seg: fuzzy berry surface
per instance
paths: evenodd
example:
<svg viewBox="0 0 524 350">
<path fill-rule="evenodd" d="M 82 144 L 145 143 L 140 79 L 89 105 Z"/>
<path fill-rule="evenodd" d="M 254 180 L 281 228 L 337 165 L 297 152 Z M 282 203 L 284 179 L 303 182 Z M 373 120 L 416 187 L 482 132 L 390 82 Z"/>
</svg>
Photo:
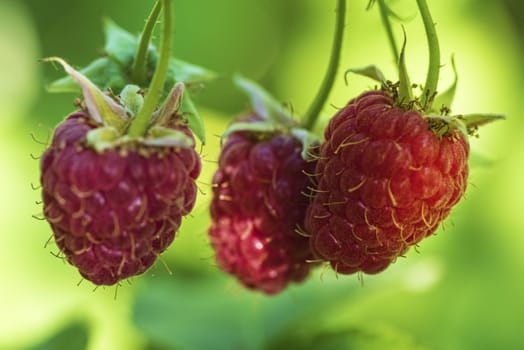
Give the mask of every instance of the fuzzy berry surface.
<svg viewBox="0 0 524 350">
<path fill-rule="evenodd" d="M 269 295 L 279 293 L 291 282 L 301 282 L 306 278 L 312 266 L 309 261 L 312 257 L 307 239 L 296 231 L 302 225 L 309 200 L 303 193 L 312 182 L 304 172 L 311 172 L 314 168 L 314 162 L 307 162 L 301 158 L 301 144 L 291 136 L 280 134 L 274 135 L 267 139 L 260 139 L 254 132 L 232 132 L 222 149 L 219 161 L 219 167 L 213 178 L 213 196 L 211 207 L 212 222 L 209 233 L 211 243 L 216 253 L 216 260 L 220 268 L 238 278 L 247 288 L 261 291 Z"/>
<path fill-rule="evenodd" d="M 316 257 L 329 262 L 338 273 L 349 274 L 361 271 L 368 274 L 378 273 L 388 267 L 396 258 L 405 254 L 409 248 L 432 234 L 463 195 L 467 187 L 469 146 L 463 135 L 456 131 L 450 135 L 439 137 L 432 131 L 420 112 L 396 107 L 390 95 L 384 91 L 370 91 L 349 102 L 328 124 L 316 168 L 316 197 L 308 209 L 305 228 L 312 235 L 310 243 Z"/>
<path fill-rule="evenodd" d="M 182 148 L 146 146 L 137 142 L 97 152 L 86 145 L 86 133 L 99 126 L 84 112 L 78 112 L 69 116 L 56 129 L 50 146 L 43 155 L 41 162 L 41 181 L 45 216 L 53 231 L 56 244 L 69 263 L 77 267 L 83 277 L 98 285 L 112 285 L 124 279 L 145 272 L 171 243 L 184 215 L 188 214 L 194 205 L 197 189 L 195 182 L 201 167 L 199 155 L 192 149 Z M 185 126 L 179 126 L 181 130 L 191 135 Z"/>
</svg>

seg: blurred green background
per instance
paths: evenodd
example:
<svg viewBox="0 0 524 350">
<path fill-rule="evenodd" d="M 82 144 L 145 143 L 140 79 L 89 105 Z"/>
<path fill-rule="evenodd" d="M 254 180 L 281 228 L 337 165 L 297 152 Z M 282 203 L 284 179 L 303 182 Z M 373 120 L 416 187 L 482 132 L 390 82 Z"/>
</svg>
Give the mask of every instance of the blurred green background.
<svg viewBox="0 0 524 350">
<path fill-rule="evenodd" d="M 495 112 L 507 114 L 508 119 L 481 130 L 481 138 L 472 140 L 471 178 L 466 200 L 462 201 L 437 235 L 423 242 L 419 248 L 378 276 L 341 276 L 337 279 L 332 271 L 319 269 L 305 284 L 294 286 L 275 298 L 244 290 L 235 280 L 218 272 L 207 240 L 209 185 L 218 154 L 220 135 L 228 121 L 248 104 L 227 79 L 235 71 L 259 81 L 282 101 L 289 102 L 298 116 L 306 110 L 321 81 L 329 55 L 336 0 L 175 0 L 176 31 L 174 51 L 179 58 L 211 68 L 223 76 L 195 97 L 207 124 L 209 144 L 204 148 L 204 170 L 199 183 L 203 191 L 192 217 L 186 218 L 174 243 L 150 271 L 117 288 L 95 288 L 87 280 L 77 286 L 80 277 L 76 269 L 52 255 L 58 250 L 54 244 L 45 245 L 51 234 L 48 224 L 30 217 L 40 212 L 39 191 L 31 189 L 39 180 L 37 157 L 44 148 L 30 137 L 46 142 L 56 124 L 73 109 L 74 95 L 46 94 L 44 86 L 64 72 L 37 59 L 58 55 L 81 67 L 98 55 L 103 47 L 102 18 L 108 16 L 133 33 L 139 32 L 154 0 L 132 1 L 0 0 L 0 315 L 0 349 L 187 349 L 521 349 L 524 345 L 524 191 L 524 121 L 521 107 L 524 76 L 524 3 L 518 0 L 428 0 L 440 38 L 444 63 L 454 52 L 459 72 L 459 86 L 454 112 Z M 376 63 L 392 78 L 395 72 L 377 11 L 365 12 L 366 0 L 349 0 L 347 28 L 341 69 Z M 427 59 L 423 29 L 413 0 L 391 0 L 392 7 L 407 18 L 408 62 L 413 81 L 423 82 Z M 346 87 L 341 71 L 323 114 L 324 121 L 346 102 L 372 83 L 354 76 Z M 453 80 L 449 63 L 442 68 L 441 89 Z M 395 30 L 400 39 L 400 23 Z"/>
</svg>

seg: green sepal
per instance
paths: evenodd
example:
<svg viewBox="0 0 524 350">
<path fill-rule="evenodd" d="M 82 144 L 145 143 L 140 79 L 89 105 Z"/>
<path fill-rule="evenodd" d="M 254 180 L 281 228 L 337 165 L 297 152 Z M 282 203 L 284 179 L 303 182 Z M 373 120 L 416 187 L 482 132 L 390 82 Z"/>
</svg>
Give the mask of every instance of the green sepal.
<svg viewBox="0 0 524 350">
<path fill-rule="evenodd" d="M 290 127 L 296 124 L 295 123 L 289 113 L 285 110 L 284 106 L 280 103 L 263 88 L 253 81 L 237 73 L 234 75 L 233 80 L 236 86 L 242 90 L 251 99 L 251 106 L 256 115 L 268 121 L 271 121 L 275 123 Z"/>
<path fill-rule="evenodd" d="M 451 63 L 454 75 L 454 80 L 451 86 L 447 90 L 436 96 L 433 102 L 432 107 L 437 108 L 436 113 L 444 109 L 450 110 L 455 97 L 457 87 L 458 79 L 458 74 L 453 54 L 451 57 Z"/>
<path fill-rule="evenodd" d="M 469 134 L 468 129 L 461 119 L 455 116 L 432 115 L 424 116 L 427 121 L 428 119 L 430 129 L 440 138 L 447 136 L 451 136 L 454 130 L 459 131 L 465 138 L 467 141 Z"/>
<path fill-rule="evenodd" d="M 187 120 L 188 126 L 195 135 L 200 141 L 204 146 L 206 142 L 205 130 L 205 126 L 202 118 L 200 114 L 194 104 L 187 90 L 182 97 L 182 102 L 180 108 L 180 112 L 182 112 L 184 118 Z"/>
<path fill-rule="evenodd" d="M 347 86 L 348 82 L 348 75 L 351 73 L 369 78 L 378 82 L 382 85 L 386 85 L 386 80 L 384 75 L 380 69 L 376 66 L 374 65 L 370 65 L 365 67 L 359 68 L 355 68 L 346 70 L 344 77 Z"/>
<path fill-rule="evenodd" d="M 278 132 L 282 132 L 282 128 L 279 127 L 279 125 L 271 121 L 258 121 L 256 122 L 235 122 L 230 125 L 224 132 L 221 137 L 223 139 L 227 138 L 230 135 L 235 132 L 251 132 L 259 134 L 267 134 L 271 135 Z"/>
<path fill-rule="evenodd" d="M 160 126 L 154 126 L 148 130 L 147 137 L 142 140 L 142 143 L 150 146 L 165 147 L 171 147 L 192 148 L 194 147 L 194 143 L 193 139 L 182 131 Z"/>
<path fill-rule="evenodd" d="M 102 90 L 110 89 L 114 91 L 120 91 L 126 85 L 125 80 L 121 71 L 121 66 L 109 57 L 103 57 L 92 61 L 88 66 L 78 71 L 90 80 L 98 87 Z M 80 91 L 80 88 L 76 82 L 69 76 L 64 77 L 54 81 L 46 87 L 48 91 L 54 93 L 74 92 L 75 93 Z"/>
<path fill-rule="evenodd" d="M 89 116 L 95 121 L 102 124 L 113 127 L 122 132 L 127 127 L 128 119 L 125 109 L 104 93 L 86 77 L 74 69 L 66 62 L 62 59 L 57 57 L 51 57 L 42 60 L 45 62 L 56 62 L 60 64 L 71 78 L 81 87 L 86 107 L 89 113 Z"/>
<path fill-rule="evenodd" d="M 472 114 L 451 116 L 433 115 L 423 117 L 428 120 L 430 127 L 436 135 L 440 137 L 452 135 L 453 130 L 458 130 L 467 140 L 469 136 L 475 136 L 479 127 L 497 120 L 503 120 L 507 118 L 503 115 L 497 114 Z"/>
<path fill-rule="evenodd" d="M 135 116 L 141 109 L 143 105 L 144 101 L 144 96 L 140 93 L 141 89 L 138 85 L 126 85 L 120 94 L 120 100 L 126 110 L 131 116 Z"/>
<path fill-rule="evenodd" d="M 398 65 L 399 77 L 399 101 L 402 103 L 409 103 L 413 99 L 410 79 L 406 65 L 405 56 L 405 51 L 407 42 L 407 38 L 405 29 L 402 25 L 403 33 L 403 44 L 400 53 Z"/>
<path fill-rule="evenodd" d="M 503 115 L 499 114 L 493 114 L 485 113 L 487 114 L 477 113 L 472 114 L 459 115 L 458 118 L 463 122 L 467 129 L 470 134 L 474 133 L 478 127 L 479 127 L 497 120 L 504 120 L 507 118 Z"/>
<path fill-rule="evenodd" d="M 93 129 L 88 132 L 86 136 L 87 144 L 98 152 L 102 152 L 106 149 L 114 147 L 119 140 L 120 134 L 117 129 L 110 126 L 106 126 Z"/>
<path fill-rule="evenodd" d="M 183 83 L 177 83 L 171 90 L 168 96 L 164 101 L 158 112 L 156 117 L 153 118 L 152 123 L 156 125 L 165 126 L 169 124 L 173 115 L 180 109 L 184 92 L 185 87 Z"/>
<path fill-rule="evenodd" d="M 152 124 L 161 126 L 169 124 L 173 115 L 178 112 L 182 115 L 191 130 L 204 146 L 206 141 L 205 134 L 205 126 L 200 114 L 196 108 L 184 84 L 185 83 L 176 83 L 172 89 L 159 110 L 157 117 L 153 118 Z"/>
<path fill-rule="evenodd" d="M 310 150 L 311 150 L 313 145 L 320 144 L 320 140 L 318 136 L 314 133 L 310 131 L 303 128 L 291 128 L 291 135 L 301 142 L 302 148 L 301 155 L 304 160 L 310 160 L 312 157 Z"/>
</svg>

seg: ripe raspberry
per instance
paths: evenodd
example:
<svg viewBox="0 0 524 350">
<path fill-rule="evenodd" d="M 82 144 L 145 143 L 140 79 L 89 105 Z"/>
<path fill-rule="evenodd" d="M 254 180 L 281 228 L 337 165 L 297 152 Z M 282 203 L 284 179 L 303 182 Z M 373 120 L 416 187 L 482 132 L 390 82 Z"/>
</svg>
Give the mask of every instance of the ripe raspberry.
<svg viewBox="0 0 524 350">
<path fill-rule="evenodd" d="M 302 224 L 309 199 L 302 194 L 311 183 L 305 172 L 311 172 L 315 163 L 304 161 L 301 156 L 302 145 L 294 137 L 283 134 L 264 134 L 247 131 L 238 131 L 231 134 L 223 147 L 219 161 L 219 168 L 213 179 L 213 199 L 211 205 L 212 224 L 209 232 L 211 243 L 216 251 L 216 261 L 223 270 L 237 277 L 247 288 L 260 290 L 267 294 L 275 294 L 281 291 L 291 282 L 301 282 L 308 274 L 312 264 L 307 261 L 312 258 L 307 238 L 297 234 L 297 226 Z"/>
<path fill-rule="evenodd" d="M 99 126 L 86 112 L 78 112 L 71 115 L 57 127 L 51 144 L 42 157 L 41 166 L 41 182 L 43 190 L 44 214 L 51 226 L 57 244 L 69 263 L 77 267 L 83 277 L 98 285 L 112 285 L 125 278 L 143 273 L 171 243 L 181 222 L 181 217 L 189 213 L 195 203 L 196 191 L 195 180 L 200 171 L 200 158 L 193 148 L 184 148 L 148 146 L 137 141 L 133 141 L 98 152 L 86 145 L 86 134 Z M 175 127 L 192 138 L 191 133 L 184 125 Z"/>
<path fill-rule="evenodd" d="M 321 146 L 319 158 L 316 168 L 317 194 L 307 211 L 306 228 L 312 235 L 310 242 L 315 255 L 329 262 L 338 273 L 349 274 L 359 271 L 370 274 L 377 273 L 383 270 L 398 257 L 406 253 L 408 249 L 433 233 L 463 195 L 467 186 L 469 146 L 463 135 L 456 130 L 450 135 L 438 137 L 420 112 L 396 107 L 393 100 L 388 93 L 381 91 L 370 91 L 352 101 L 331 120 L 325 132 L 325 143 Z"/>
</svg>

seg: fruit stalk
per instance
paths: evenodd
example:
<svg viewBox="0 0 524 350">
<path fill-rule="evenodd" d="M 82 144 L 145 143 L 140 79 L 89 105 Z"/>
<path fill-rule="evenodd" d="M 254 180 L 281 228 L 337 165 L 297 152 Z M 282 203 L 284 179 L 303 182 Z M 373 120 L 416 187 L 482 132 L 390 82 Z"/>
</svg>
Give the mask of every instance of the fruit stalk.
<svg viewBox="0 0 524 350">
<path fill-rule="evenodd" d="M 143 136 L 146 131 L 152 114 L 158 103 L 161 96 L 164 83 L 166 79 L 171 51 L 172 37 L 172 0 L 162 0 L 162 4 L 164 20 L 162 38 L 160 48 L 160 55 L 158 63 L 148 91 L 144 99 L 144 105 L 129 128 L 128 135 L 131 137 L 136 137 Z"/>
<path fill-rule="evenodd" d="M 338 0 L 335 32 L 331 55 L 327 71 L 319 91 L 313 102 L 306 113 L 303 120 L 303 126 L 310 131 L 314 126 L 316 121 L 333 85 L 339 64 L 341 55 L 343 35 L 345 24 L 346 4 L 346 0 Z"/>
<path fill-rule="evenodd" d="M 146 80 L 147 68 L 147 56 L 149 45 L 154 27 L 161 10 L 162 6 L 162 0 L 157 0 L 153 9 L 147 20 L 141 35 L 140 40 L 139 46 L 133 64 L 131 76 L 133 81 L 137 84 L 141 86 L 145 84 Z"/>
<path fill-rule="evenodd" d="M 440 50 L 438 38 L 433 20 L 426 2 L 426 0 L 417 0 L 417 4 L 425 27 L 429 50 L 429 65 L 424 90 L 425 98 L 424 96 L 423 103 L 424 109 L 429 109 L 432 96 L 436 93 L 438 84 L 440 69 Z"/>
<path fill-rule="evenodd" d="M 390 20 L 389 21 L 388 10 L 383 0 L 378 0 L 378 4 L 381 18 L 384 27 L 386 31 L 391 48 L 395 64 L 399 58 L 399 52 L 394 36 Z"/>
</svg>

